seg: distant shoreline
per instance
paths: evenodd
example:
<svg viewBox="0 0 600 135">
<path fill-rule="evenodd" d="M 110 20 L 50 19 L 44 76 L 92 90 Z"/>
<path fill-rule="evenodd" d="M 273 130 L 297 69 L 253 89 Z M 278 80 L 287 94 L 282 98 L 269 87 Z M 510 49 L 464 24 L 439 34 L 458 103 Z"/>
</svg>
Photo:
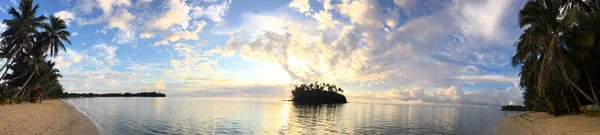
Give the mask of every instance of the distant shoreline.
<svg viewBox="0 0 600 135">
<path fill-rule="evenodd" d="M 41 103 L 34 104 L 30 103 L 26 103 L 9 105 L 0 106 L 0 116 L 12 116 L 10 117 L 0 117 L 0 134 L 77 134 L 96 135 L 99 133 L 95 126 L 91 121 L 91 120 L 69 104 L 63 101 L 57 100 L 48 100 Z"/>
<path fill-rule="evenodd" d="M 93 93 L 64 93 L 62 94 L 62 98 L 70 98 L 89 97 L 166 97 L 166 94 L 158 92 L 149 92 L 131 93 L 128 92 L 124 93 L 105 93 L 101 94 Z"/>
<path fill-rule="evenodd" d="M 500 135 L 527 134 L 542 134 L 546 135 L 563 134 L 580 134 L 584 135 L 591 134 L 600 134 L 600 118 L 586 116 L 582 114 L 578 115 L 565 115 L 556 117 L 544 112 L 526 112 L 521 114 L 507 117 L 502 119 L 501 123 L 498 126 L 497 134 Z"/>
</svg>

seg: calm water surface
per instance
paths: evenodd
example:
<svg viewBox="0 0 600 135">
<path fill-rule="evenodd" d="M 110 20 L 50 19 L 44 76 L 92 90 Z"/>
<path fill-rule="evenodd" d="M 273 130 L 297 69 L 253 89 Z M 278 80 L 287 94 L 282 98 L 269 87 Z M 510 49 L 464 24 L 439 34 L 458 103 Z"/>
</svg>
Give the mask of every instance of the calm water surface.
<svg viewBox="0 0 600 135">
<path fill-rule="evenodd" d="M 352 103 L 333 105 L 316 105 L 296 104 L 278 99 L 246 98 L 180 98 L 176 97 L 160 98 L 116 98 L 77 98 L 64 100 L 74 106 L 92 119 L 102 134 L 494 134 L 501 118 L 518 113 L 497 111 L 499 107 L 469 106 L 424 106 L 372 104 L 362 103 Z"/>
</svg>

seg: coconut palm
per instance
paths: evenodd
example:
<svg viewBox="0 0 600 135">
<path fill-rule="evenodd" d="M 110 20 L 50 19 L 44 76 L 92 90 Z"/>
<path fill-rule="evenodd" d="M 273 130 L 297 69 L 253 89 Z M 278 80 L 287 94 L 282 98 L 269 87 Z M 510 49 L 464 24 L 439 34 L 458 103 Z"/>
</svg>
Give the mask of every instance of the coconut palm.
<svg viewBox="0 0 600 135">
<path fill-rule="evenodd" d="M 61 49 L 65 51 L 66 53 L 66 49 L 64 45 L 63 41 L 69 43 L 67 44 L 71 44 L 71 41 L 67 38 L 71 35 L 70 32 L 66 31 L 67 26 L 66 25 L 65 21 L 57 17 L 51 16 L 50 15 L 50 20 L 49 18 L 50 23 L 43 23 L 45 24 L 41 26 L 44 30 L 44 35 L 47 36 L 44 40 L 48 40 L 43 52 L 45 53 L 45 52 L 49 51 L 50 55 L 53 56 L 57 56 L 59 50 Z"/>
<path fill-rule="evenodd" d="M 58 87 L 59 83 L 58 78 L 63 76 L 60 74 L 58 69 L 54 68 L 55 64 L 55 63 L 51 61 L 47 61 L 44 63 L 40 65 L 42 65 L 39 71 L 39 75 L 35 79 L 31 80 L 31 86 L 28 86 L 32 89 L 35 90 L 35 97 L 30 99 L 31 102 L 41 102 L 48 93 L 51 93 L 54 87 Z"/>
<path fill-rule="evenodd" d="M 23 49 L 31 48 L 33 45 L 32 37 L 42 25 L 44 20 L 47 18 L 43 16 L 36 16 L 37 10 L 40 6 L 36 4 L 34 7 L 33 5 L 33 0 L 21 0 L 18 10 L 13 7 L 7 12 L 11 15 L 13 19 L 7 19 L 2 22 L 9 28 L 1 34 L 3 40 L 4 46 L 8 47 L 10 51 L 6 53 L 7 58 L 6 62 L 0 70 L 3 71 L 6 66 L 16 57 L 21 53 Z"/>
<path fill-rule="evenodd" d="M 546 86 L 552 84 L 545 80 L 546 76 L 551 76 L 562 77 L 569 85 L 573 87 L 588 100 L 596 104 L 599 102 L 594 99 L 583 91 L 575 82 L 580 79 L 580 75 L 579 71 L 573 64 L 567 54 L 567 48 L 561 38 L 563 31 L 571 26 L 574 22 L 577 14 L 577 10 L 561 11 L 560 8 L 563 7 L 560 3 L 552 0 L 538 0 L 534 1 L 529 1 L 519 13 L 519 23 L 521 28 L 528 27 L 522 35 L 520 39 L 516 44 L 517 52 L 513 58 L 513 66 L 521 64 L 534 64 L 528 65 L 527 70 L 535 70 L 531 67 L 539 67 L 539 73 L 537 73 L 537 84 L 536 89 L 539 96 L 542 96 L 546 91 Z M 549 75 L 546 73 L 556 73 L 561 75 Z M 559 72 L 548 71 L 550 70 L 558 70 Z"/>
<path fill-rule="evenodd" d="M 44 60 L 46 55 L 46 52 L 49 51 L 51 56 L 57 56 L 59 49 L 61 48 L 66 51 L 63 41 L 67 42 L 67 43 L 71 44 L 67 36 L 70 36 L 70 32 L 66 31 L 66 26 L 65 22 L 61 19 L 57 17 L 51 16 L 50 19 L 50 23 L 43 23 L 42 28 L 44 28 L 44 32 L 36 32 L 34 35 L 34 42 L 33 47 L 27 49 L 28 54 L 33 57 L 26 57 L 22 60 L 28 61 L 31 66 L 32 64 L 31 71 L 34 73 L 38 73 L 40 64 L 44 64 Z M 14 95 L 16 96 L 25 88 L 30 81 L 34 74 L 30 74 L 29 79 L 24 83 L 22 88 Z"/>
</svg>

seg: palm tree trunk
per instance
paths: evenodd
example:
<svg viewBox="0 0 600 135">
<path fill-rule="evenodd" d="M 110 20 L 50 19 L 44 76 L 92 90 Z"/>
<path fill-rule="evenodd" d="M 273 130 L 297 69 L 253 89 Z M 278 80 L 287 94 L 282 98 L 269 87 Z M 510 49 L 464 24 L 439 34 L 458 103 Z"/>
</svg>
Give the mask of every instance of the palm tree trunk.
<svg viewBox="0 0 600 135">
<path fill-rule="evenodd" d="M 595 93 L 594 87 L 592 83 L 591 78 L 588 76 L 587 75 L 588 82 L 590 86 L 591 91 L 593 96 L 596 101 L 596 102 L 595 104 L 597 109 L 600 109 L 600 104 L 598 103 L 598 99 Z"/>
<path fill-rule="evenodd" d="M 563 105 L 567 110 L 569 115 L 570 113 L 571 115 L 571 111 L 566 99 L 566 97 L 564 95 L 564 90 L 561 90 L 561 96 L 563 99 Z"/>
<path fill-rule="evenodd" d="M 7 82 L 11 82 L 15 80 L 23 77 L 28 73 L 32 70 L 31 69 L 29 70 L 25 73 L 12 79 L 5 82 L 6 83 Z"/>
<path fill-rule="evenodd" d="M 598 104 L 598 101 L 593 99 L 587 94 L 578 86 L 569 78 L 566 72 L 566 70 L 564 66 L 564 63 L 560 62 L 559 67 L 564 77 L 570 85 L 571 85 L 577 89 L 580 93 L 581 94 L 587 99 L 591 101 L 595 104 Z"/>
<path fill-rule="evenodd" d="M 19 101 L 17 102 L 21 103 L 24 99 L 25 96 L 28 96 L 26 94 L 28 90 L 29 89 L 24 89 L 26 90 L 22 92 L 20 98 L 19 96 Z"/>
<path fill-rule="evenodd" d="M 570 87 L 570 89 L 578 104 L 578 107 L 581 107 L 581 104 L 579 99 L 578 98 L 578 97 L 573 89 L 573 87 Z"/>
<path fill-rule="evenodd" d="M 12 56 L 8 58 L 2 68 L 0 68 L 0 72 L 1 71 L 5 68 L 6 68 L 9 62 L 15 57 L 16 57 L 18 49 L 19 51 L 20 49 L 18 46 L 17 49 L 14 51 Z M 4 78 L 4 76 L 1 77 Z"/>
<path fill-rule="evenodd" d="M 28 79 L 18 92 L 17 91 L 17 95 L 14 96 L 17 96 L 19 94 L 18 93 L 22 91 L 28 83 L 33 76 L 34 74 L 33 72 Z"/>
<path fill-rule="evenodd" d="M 553 105 L 551 101 L 546 97 L 545 96 L 546 103 L 549 110 L 548 110 L 551 115 L 554 115 L 555 114 L 555 110 Z"/>
<path fill-rule="evenodd" d="M 41 103 L 42 99 L 43 101 L 43 96 L 44 92 L 43 89 L 40 89 L 38 96 L 36 100 L 38 103 Z"/>
<path fill-rule="evenodd" d="M 40 103 L 44 100 L 46 100 L 47 99 L 48 95 L 50 92 L 44 92 L 44 94 L 43 94 L 41 99 L 43 99 L 39 101 L 41 102 Z"/>
<path fill-rule="evenodd" d="M 543 77 L 545 68 L 546 58 L 545 56 L 542 56 L 542 61 L 539 74 L 538 77 L 538 81 L 537 90 L 538 96 L 541 96 L 542 94 L 542 90 L 544 89 L 543 86 Z M 546 52 L 544 52 L 544 55 L 546 55 Z"/>
<path fill-rule="evenodd" d="M 9 69 L 10 68 L 6 68 L 3 73 L 1 77 L 0 75 L 0 78 L 4 78 L 4 75 L 5 77 L 7 73 Z"/>
</svg>

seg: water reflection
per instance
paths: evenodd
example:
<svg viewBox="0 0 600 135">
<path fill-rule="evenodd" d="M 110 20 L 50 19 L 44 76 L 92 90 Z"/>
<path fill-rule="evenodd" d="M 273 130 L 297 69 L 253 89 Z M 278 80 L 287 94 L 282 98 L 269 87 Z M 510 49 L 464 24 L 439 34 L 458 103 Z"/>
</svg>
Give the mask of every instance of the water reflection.
<svg viewBox="0 0 600 135">
<path fill-rule="evenodd" d="M 293 104 L 289 115 L 288 116 L 288 120 L 286 127 L 279 130 L 279 133 L 292 134 L 306 134 L 329 133 L 339 133 L 345 129 L 340 129 L 341 121 L 344 121 L 340 116 L 340 112 L 344 105 L 345 104 L 308 104 L 290 103 L 286 104 Z"/>
<path fill-rule="evenodd" d="M 284 102 L 278 99 L 244 98 L 79 98 L 66 100 L 91 116 L 93 121 L 101 125 L 100 130 L 107 134 L 416 134 L 485 134 L 494 133 L 498 123 L 503 116 L 511 115 L 511 112 L 501 112 L 494 108 L 477 106 L 419 106 L 352 103 L 344 104 L 299 104 L 291 102 Z"/>
</svg>

